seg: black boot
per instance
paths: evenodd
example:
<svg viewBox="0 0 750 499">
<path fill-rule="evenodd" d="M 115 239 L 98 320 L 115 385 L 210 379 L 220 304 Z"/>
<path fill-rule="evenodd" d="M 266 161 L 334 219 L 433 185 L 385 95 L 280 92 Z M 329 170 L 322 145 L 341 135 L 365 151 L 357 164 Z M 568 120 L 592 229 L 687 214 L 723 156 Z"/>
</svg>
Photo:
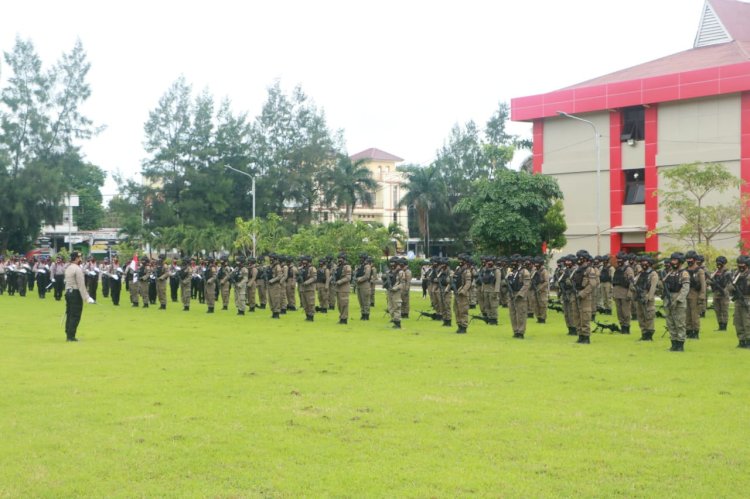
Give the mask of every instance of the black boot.
<svg viewBox="0 0 750 499">
<path fill-rule="evenodd" d="M 212 313 L 210 314 L 214 313 L 214 307 L 208 307 L 207 313 Z"/>
<path fill-rule="evenodd" d="M 399 321 L 393 321 L 393 325 L 392 328 L 395 329 L 401 329 L 401 322 Z"/>
<path fill-rule="evenodd" d="M 590 339 L 588 336 L 580 335 L 579 334 L 577 343 L 580 344 L 590 344 Z"/>
<path fill-rule="evenodd" d="M 281 308 L 280 310 L 280 314 L 285 314 L 287 313 L 287 309 L 285 308 Z"/>
<path fill-rule="evenodd" d="M 189 311 L 189 306 L 184 306 L 183 311 Z"/>
<path fill-rule="evenodd" d="M 348 324 L 348 319 L 340 319 L 338 323 L 339 324 L 345 325 Z"/>
<path fill-rule="evenodd" d="M 527 318 L 532 318 L 534 317 L 534 313 L 527 313 Z"/>
<path fill-rule="evenodd" d="M 639 341 L 653 341 L 653 337 L 654 331 L 647 330 L 642 332 L 642 335 Z"/>
<path fill-rule="evenodd" d="M 222 310 L 228 310 L 228 305 L 223 305 Z M 264 306 L 263 308 L 265 308 Z"/>
<path fill-rule="evenodd" d="M 719 327 L 718 331 L 727 331 L 727 323 L 719 323 Z"/>
<path fill-rule="evenodd" d="M 450 320 L 443 320 L 443 324 L 441 324 L 445 327 L 451 327 L 452 323 L 452 321 Z"/>
<path fill-rule="evenodd" d="M 571 326 L 572 327 L 568 327 L 568 333 L 566 333 L 570 336 L 577 336 L 577 330 L 576 328 Z"/>
<path fill-rule="evenodd" d="M 241 310 L 238 310 L 237 313 L 237 315 L 244 316 L 245 314 L 245 312 Z"/>
<path fill-rule="evenodd" d="M 497 326 L 498 324 L 498 320 L 496 319 L 489 319 L 489 324 L 492 325 Z"/>
<path fill-rule="evenodd" d="M 467 332 L 467 328 L 459 325 L 457 331 L 456 329 L 456 334 L 466 334 Z"/>
<path fill-rule="evenodd" d="M 148 308 L 149 306 L 149 304 L 148 303 L 144 303 L 142 307 L 143 308 Z"/>
<path fill-rule="evenodd" d="M 524 334 L 520 333 L 514 333 L 513 338 L 518 339 L 524 339 Z"/>
<path fill-rule="evenodd" d="M 622 325 L 621 328 L 621 334 L 625 334 L 629 335 L 630 333 L 630 325 Z"/>
<path fill-rule="evenodd" d="M 409 318 L 409 314 L 407 312 L 406 314 L 402 314 L 402 319 L 407 319 Z"/>
<path fill-rule="evenodd" d="M 272 319 L 280 319 L 280 314 L 277 312 L 273 312 L 272 315 Z"/>
<path fill-rule="evenodd" d="M 693 330 L 693 339 L 697 339 L 696 340 L 700 339 L 700 331 L 698 330 Z"/>
<path fill-rule="evenodd" d="M 369 316 L 370 314 L 369 313 L 364 315 L 364 319 L 365 321 L 369 321 Z"/>
<path fill-rule="evenodd" d="M 266 305 L 267 304 L 263 303 L 261 304 L 260 304 L 259 308 L 262 309 L 266 309 Z"/>
<path fill-rule="evenodd" d="M 738 348 L 746 348 L 746 340 L 744 340 L 740 339 L 738 344 L 737 347 Z"/>
<path fill-rule="evenodd" d="M 166 310 L 166 304 L 162 304 L 161 306 L 160 304 L 160 310 Z"/>
<path fill-rule="evenodd" d="M 306 315 L 306 319 L 304 320 L 309 321 L 311 322 L 314 321 L 314 316 L 312 315 Z"/>
<path fill-rule="evenodd" d="M 682 341 L 676 340 L 675 343 L 676 350 L 674 351 L 680 352 L 684 352 L 684 341 Z"/>
<path fill-rule="evenodd" d="M 546 319 L 541 318 L 537 318 L 537 323 L 544 324 L 546 323 Z"/>
</svg>

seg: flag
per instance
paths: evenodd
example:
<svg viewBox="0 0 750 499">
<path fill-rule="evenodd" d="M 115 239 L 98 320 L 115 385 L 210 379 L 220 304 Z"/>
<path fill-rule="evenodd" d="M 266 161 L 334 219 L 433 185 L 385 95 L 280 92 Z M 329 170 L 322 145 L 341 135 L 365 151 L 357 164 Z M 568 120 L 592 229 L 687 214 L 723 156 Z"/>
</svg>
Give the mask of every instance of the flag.
<svg viewBox="0 0 750 499">
<path fill-rule="evenodd" d="M 129 265 L 129 267 L 132 271 L 133 277 L 133 282 L 137 282 L 138 276 L 137 278 L 138 262 L 139 264 L 138 259 L 137 253 L 135 253 Z"/>
</svg>

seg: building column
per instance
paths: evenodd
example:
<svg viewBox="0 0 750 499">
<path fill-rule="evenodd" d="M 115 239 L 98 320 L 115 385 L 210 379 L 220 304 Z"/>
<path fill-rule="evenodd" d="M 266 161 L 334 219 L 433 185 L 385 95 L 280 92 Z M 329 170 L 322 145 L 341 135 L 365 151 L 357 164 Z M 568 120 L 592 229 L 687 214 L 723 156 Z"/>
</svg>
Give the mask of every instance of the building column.
<svg viewBox="0 0 750 499">
<path fill-rule="evenodd" d="M 645 163 L 644 167 L 645 173 L 645 221 L 647 229 L 647 236 L 645 240 L 645 250 L 648 252 L 655 252 L 659 251 L 659 239 L 656 231 L 658 226 L 659 210 L 658 197 L 655 195 L 658 187 L 658 171 L 656 163 L 656 157 L 658 150 L 658 139 L 657 134 L 658 126 L 658 105 L 655 104 L 645 109 L 645 121 L 644 125 L 645 143 Z M 653 233 L 649 237 L 648 233 Z"/>
<path fill-rule="evenodd" d="M 535 120 L 533 123 L 533 147 L 532 151 L 533 165 L 533 173 L 542 173 L 543 157 L 543 136 L 544 120 Z"/>
<path fill-rule="evenodd" d="M 744 182 L 741 188 L 741 196 L 750 196 L 750 92 L 743 92 L 741 95 L 741 119 L 740 162 L 741 178 Z M 750 250 L 750 217 L 743 217 L 740 223 L 741 227 L 740 230 L 741 252 L 746 255 Z"/>
<path fill-rule="evenodd" d="M 621 141 L 622 127 L 622 112 L 618 110 L 610 113 L 610 125 L 609 130 L 610 142 L 609 146 L 610 184 L 610 228 L 616 227 L 622 225 L 622 210 L 624 195 L 624 181 L 622 169 L 622 145 Z M 622 238 L 621 233 L 615 232 L 610 232 L 610 254 L 616 254 L 621 250 Z"/>
</svg>

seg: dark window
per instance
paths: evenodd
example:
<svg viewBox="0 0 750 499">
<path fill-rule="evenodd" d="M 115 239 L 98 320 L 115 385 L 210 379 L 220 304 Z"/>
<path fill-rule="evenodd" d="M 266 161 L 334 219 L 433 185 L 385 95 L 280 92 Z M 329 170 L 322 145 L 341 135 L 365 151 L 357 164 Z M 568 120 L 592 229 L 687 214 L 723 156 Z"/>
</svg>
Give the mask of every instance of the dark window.
<svg viewBox="0 0 750 499">
<path fill-rule="evenodd" d="M 645 111 L 643 107 L 638 106 L 623 109 L 623 126 L 621 138 L 621 142 L 625 142 L 630 140 L 639 141 L 644 140 Z"/>
<path fill-rule="evenodd" d="M 644 169 L 624 170 L 625 180 L 625 192 L 624 205 L 645 204 L 645 178 Z"/>
</svg>

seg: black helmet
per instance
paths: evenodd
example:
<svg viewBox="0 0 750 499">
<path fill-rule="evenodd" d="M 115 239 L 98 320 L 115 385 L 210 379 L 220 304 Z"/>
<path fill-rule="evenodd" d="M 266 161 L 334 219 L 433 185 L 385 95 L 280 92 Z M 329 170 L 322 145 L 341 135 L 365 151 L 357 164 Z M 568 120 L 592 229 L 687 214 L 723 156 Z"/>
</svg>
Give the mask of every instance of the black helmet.
<svg viewBox="0 0 750 499">
<path fill-rule="evenodd" d="M 724 256 L 718 256 L 716 259 L 716 263 L 722 265 L 726 265 L 728 262 L 727 258 Z"/>
<path fill-rule="evenodd" d="M 750 264 L 750 257 L 749 257 L 746 255 L 740 255 L 737 259 L 737 264 L 740 265 L 746 265 Z"/>
<path fill-rule="evenodd" d="M 591 256 L 587 250 L 578 250 L 575 256 L 579 259 L 582 259 L 591 260 Z"/>
<path fill-rule="evenodd" d="M 696 251 L 692 250 L 689 250 L 685 255 L 685 259 L 693 259 L 693 260 L 697 259 L 698 255 Z"/>
<path fill-rule="evenodd" d="M 675 252 L 671 254 L 670 259 L 671 260 L 677 260 L 681 263 L 685 260 L 685 256 L 683 253 L 679 252 Z"/>
</svg>

